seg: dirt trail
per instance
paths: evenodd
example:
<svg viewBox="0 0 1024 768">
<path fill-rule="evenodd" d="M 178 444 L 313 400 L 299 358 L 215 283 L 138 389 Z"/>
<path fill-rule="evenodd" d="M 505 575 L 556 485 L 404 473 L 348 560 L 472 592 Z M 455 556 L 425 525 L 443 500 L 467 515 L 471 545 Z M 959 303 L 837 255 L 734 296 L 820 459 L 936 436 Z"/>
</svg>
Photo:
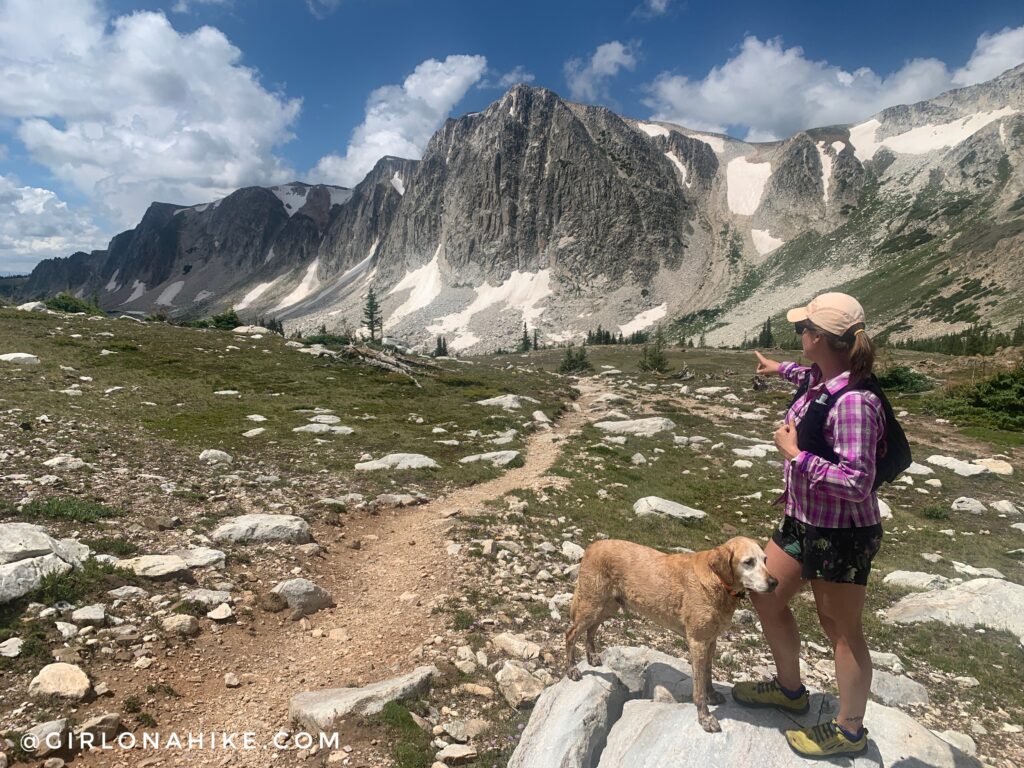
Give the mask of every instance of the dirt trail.
<svg viewBox="0 0 1024 768">
<path fill-rule="evenodd" d="M 515 489 L 549 486 L 562 480 L 545 475 L 560 455 L 562 440 L 586 423 L 589 403 L 606 389 L 601 382 L 580 382 L 581 398 L 551 427 L 528 437 L 523 467 L 510 469 L 494 480 L 459 490 L 424 505 L 348 520 L 342 529 L 319 525 L 313 532 L 325 549 L 325 558 L 312 558 L 298 574 L 330 590 L 337 604 L 308 618 L 313 631 L 287 619 L 287 612 L 271 614 L 258 609 L 236 624 L 204 631 L 192 648 L 169 653 L 144 674 L 146 683 L 171 685 L 182 697 L 169 700 L 157 695 L 143 701 L 143 709 L 154 713 L 165 741 L 171 734 L 254 733 L 257 745 L 270 744 L 276 732 L 287 723 L 288 702 L 296 693 L 324 688 L 358 686 L 406 672 L 420 664 L 424 646 L 436 641 L 446 648 L 444 613 L 430 611 L 445 595 L 457 592 L 455 578 L 457 559 L 447 552 L 447 532 L 458 512 L 468 512 Z M 296 753 L 271 750 L 115 750 L 104 755 L 83 755 L 82 765 L 284 765 L 296 760 Z M 133 672 L 111 665 L 108 680 L 115 692 L 139 687 L 127 681 Z M 374 760 L 356 745 L 350 765 L 376 765 Z M 242 683 L 238 689 L 227 689 L 223 677 L 232 671 Z M 253 605 L 255 595 L 245 592 L 242 605 Z"/>
</svg>

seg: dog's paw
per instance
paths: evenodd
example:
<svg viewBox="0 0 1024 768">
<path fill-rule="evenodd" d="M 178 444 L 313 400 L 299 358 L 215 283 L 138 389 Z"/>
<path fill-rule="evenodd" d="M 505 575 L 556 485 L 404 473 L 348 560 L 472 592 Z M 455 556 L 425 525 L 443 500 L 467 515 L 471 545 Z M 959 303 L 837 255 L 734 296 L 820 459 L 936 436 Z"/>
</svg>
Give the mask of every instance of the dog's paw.
<svg viewBox="0 0 1024 768">
<path fill-rule="evenodd" d="M 719 705 L 725 703 L 726 697 L 721 693 L 715 690 L 709 690 L 706 695 L 706 700 L 709 705 Z"/>
<path fill-rule="evenodd" d="M 581 673 L 579 669 L 574 666 L 567 671 L 566 676 L 569 679 L 573 681 L 577 681 L 581 680 Z"/>
<path fill-rule="evenodd" d="M 717 733 L 722 731 L 721 727 L 717 719 L 709 713 L 710 714 L 698 714 L 698 721 L 704 730 L 709 733 Z"/>
<path fill-rule="evenodd" d="M 587 655 L 587 662 L 590 666 L 595 667 L 601 666 L 602 662 L 600 654 L 592 654 L 588 652 Z"/>
</svg>

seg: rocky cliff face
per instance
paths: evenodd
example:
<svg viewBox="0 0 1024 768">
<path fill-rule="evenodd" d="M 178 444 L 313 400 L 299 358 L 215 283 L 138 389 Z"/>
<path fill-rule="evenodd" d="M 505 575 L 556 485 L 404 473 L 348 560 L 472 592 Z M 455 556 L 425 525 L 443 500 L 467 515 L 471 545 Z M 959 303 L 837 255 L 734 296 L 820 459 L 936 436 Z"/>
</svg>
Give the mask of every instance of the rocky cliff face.
<svg viewBox="0 0 1024 768">
<path fill-rule="evenodd" d="M 929 333 L 985 318 L 1004 327 L 1023 297 L 1008 279 L 1018 276 L 1023 224 L 1024 66 L 991 81 L 917 104 L 893 107 L 857 125 L 814 128 L 779 142 L 752 144 L 671 125 L 625 119 L 603 108 L 572 104 L 546 89 L 516 86 L 484 111 L 448 121 L 433 137 L 420 161 L 384 158 L 354 190 L 301 184 L 240 190 L 221 201 L 189 208 L 155 203 L 135 229 L 117 236 L 107 250 L 41 263 L 21 292 L 25 296 L 69 288 L 82 295 L 97 292 L 106 307 L 194 316 L 233 305 L 247 313 L 280 316 L 291 329 L 358 323 L 364 295 L 371 284 L 382 298 L 387 332 L 431 347 L 435 335 L 446 335 L 451 349 L 483 351 L 515 343 L 525 322 L 549 342 L 578 339 L 598 324 L 625 332 L 680 319 L 679 333 L 707 332 L 709 342 L 736 342 L 770 316 L 827 288 L 861 292 L 878 322 L 896 333 Z M 907 288 L 913 278 L 923 295 Z"/>
</svg>

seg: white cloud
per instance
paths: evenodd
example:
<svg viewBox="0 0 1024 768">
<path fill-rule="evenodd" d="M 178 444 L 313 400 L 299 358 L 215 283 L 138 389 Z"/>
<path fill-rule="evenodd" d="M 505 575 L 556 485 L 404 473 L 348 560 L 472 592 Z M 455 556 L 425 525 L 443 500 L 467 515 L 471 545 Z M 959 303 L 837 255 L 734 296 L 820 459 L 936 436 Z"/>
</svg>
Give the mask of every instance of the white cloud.
<svg viewBox="0 0 1024 768">
<path fill-rule="evenodd" d="M 564 73 L 569 89 L 570 98 L 581 101 L 595 102 L 608 100 L 607 84 L 609 79 L 615 76 L 623 69 L 631 71 L 635 68 L 637 61 L 636 44 L 625 45 L 617 40 L 599 46 L 585 65 L 582 59 L 576 58 L 566 61 L 564 65 Z"/>
<path fill-rule="evenodd" d="M 497 82 L 498 87 L 505 89 L 519 83 L 532 83 L 535 79 L 535 75 L 529 72 L 521 64 L 499 78 Z"/>
<path fill-rule="evenodd" d="M 967 64 L 953 74 L 953 83 L 958 86 L 968 86 L 994 78 L 1011 68 L 1024 62 L 1024 26 L 1014 28 L 1006 28 L 995 34 L 982 34 L 978 39 L 973 53 Z"/>
<path fill-rule="evenodd" d="M 193 4 L 208 5 L 224 5 L 229 3 L 233 0 L 177 0 L 170 10 L 175 13 L 189 13 Z"/>
<path fill-rule="evenodd" d="M 699 130 L 725 132 L 734 126 L 746 130 L 746 140 L 761 141 L 781 138 L 811 127 L 857 122 L 889 106 L 929 99 L 952 87 L 989 78 L 1024 59 L 1024 27 L 979 37 L 969 64 L 952 75 L 944 62 L 934 58 L 912 60 L 885 77 L 864 66 L 851 72 L 826 62 L 808 59 L 800 47 L 785 48 L 780 38 L 764 41 L 752 36 L 745 38 L 737 54 L 699 80 L 664 72 L 647 86 L 648 95 L 644 102 L 652 111 L 651 119 L 663 120 Z"/>
<path fill-rule="evenodd" d="M 352 186 L 358 183 L 381 157 L 388 155 L 418 159 L 430 138 L 469 89 L 483 77 L 487 63 L 484 56 L 450 55 L 443 61 L 430 59 L 419 64 L 401 85 L 387 85 L 373 91 L 368 100 L 364 120 L 353 132 L 344 157 L 334 154 L 324 156 L 310 173 L 312 180 Z"/>
<path fill-rule="evenodd" d="M 93 223 L 88 215 L 72 209 L 51 190 L 21 185 L 15 177 L 0 175 L 0 273 L 28 273 L 40 259 L 70 255 L 73 251 L 105 248 L 108 239 Z"/>
<path fill-rule="evenodd" d="M 133 226 L 152 200 L 192 204 L 220 197 L 241 186 L 287 182 L 294 174 L 272 150 L 292 138 L 290 128 L 300 110 L 300 101 L 264 89 L 255 71 L 240 64 L 241 53 L 219 30 L 204 26 L 189 34 L 179 34 L 163 14 L 143 12 L 117 17 L 108 25 L 96 0 L 8 0 L 0 8 L 0 115 L 16 122 L 16 134 L 33 160 L 45 166 L 62 183 L 73 185 L 110 219 L 123 226 Z"/>
<path fill-rule="evenodd" d="M 648 15 L 659 16 L 667 13 L 672 0 L 645 0 L 644 5 L 644 9 Z"/>
<path fill-rule="evenodd" d="M 318 19 L 324 19 L 331 15 L 341 4 L 341 0 L 306 0 L 307 7 L 312 15 Z"/>
</svg>

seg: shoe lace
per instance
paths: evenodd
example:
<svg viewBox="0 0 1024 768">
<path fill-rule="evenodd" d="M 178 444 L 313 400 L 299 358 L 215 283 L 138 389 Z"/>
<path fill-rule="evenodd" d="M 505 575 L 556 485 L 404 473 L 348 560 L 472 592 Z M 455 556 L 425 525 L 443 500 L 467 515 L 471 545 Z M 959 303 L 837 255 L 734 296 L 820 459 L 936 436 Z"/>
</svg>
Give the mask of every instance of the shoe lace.
<svg viewBox="0 0 1024 768">
<path fill-rule="evenodd" d="M 775 690 L 777 687 L 775 680 L 769 681 L 761 681 L 756 683 L 756 690 L 758 694 L 764 694 Z"/>
<path fill-rule="evenodd" d="M 813 741 L 820 745 L 825 743 L 836 736 L 837 726 L 834 720 L 820 723 L 812 727 L 810 734 Z"/>
</svg>

